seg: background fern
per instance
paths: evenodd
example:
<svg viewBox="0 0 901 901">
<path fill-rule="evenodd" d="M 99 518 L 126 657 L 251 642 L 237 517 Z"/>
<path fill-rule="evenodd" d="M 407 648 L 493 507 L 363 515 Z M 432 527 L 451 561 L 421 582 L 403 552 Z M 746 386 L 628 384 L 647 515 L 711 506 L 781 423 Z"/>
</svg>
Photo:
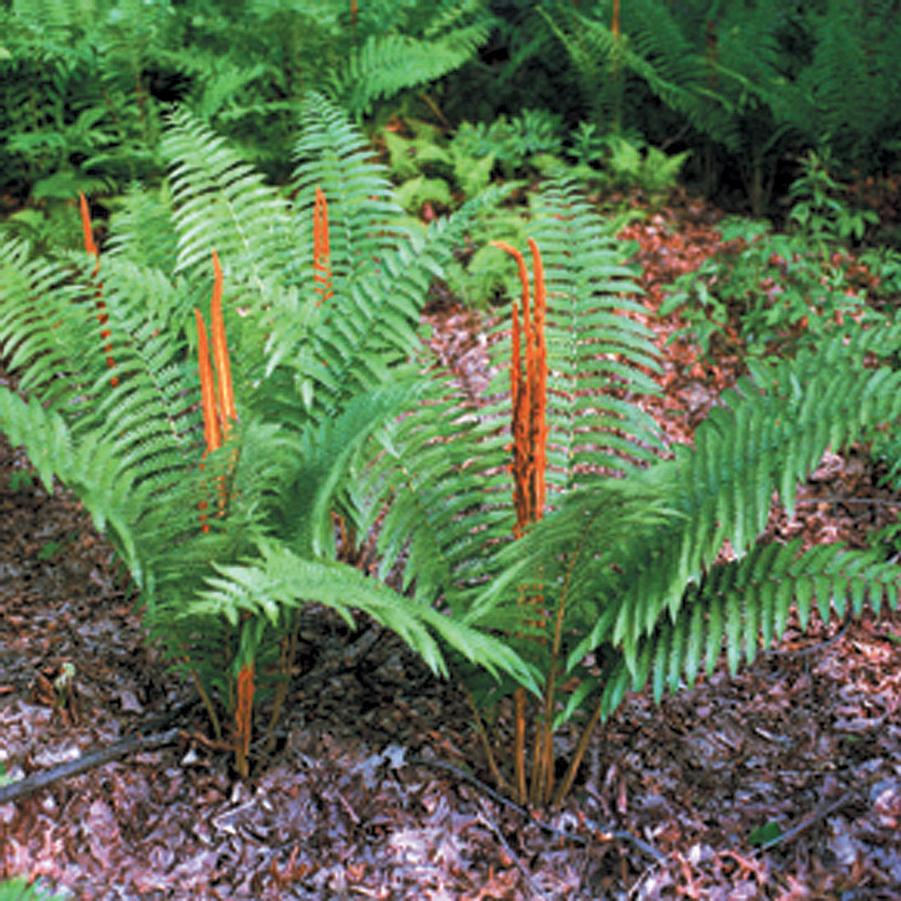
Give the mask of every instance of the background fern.
<svg viewBox="0 0 901 901">
<path fill-rule="evenodd" d="M 262 0 L 236 6 L 216 0 L 196 0 L 189 5 L 161 2 L 148 5 L 140 0 L 81 0 L 77 3 L 43 0 L 39 3 L 15 2 L 0 11 L 0 33 L 4 34 L 0 62 L 0 128 L 8 137 L 2 150 L 3 191 L 30 189 L 36 199 L 70 197 L 79 191 L 112 193 L 132 179 L 159 178 L 162 163 L 158 151 L 164 116 L 175 100 L 230 139 L 250 161 L 281 182 L 288 177 L 287 163 L 297 121 L 309 89 L 320 88 L 359 117 L 380 102 L 442 77 L 472 58 L 489 33 L 493 20 L 482 0 L 444 0 L 440 3 L 366 3 L 353 23 L 344 0 L 277 2 Z"/>
</svg>

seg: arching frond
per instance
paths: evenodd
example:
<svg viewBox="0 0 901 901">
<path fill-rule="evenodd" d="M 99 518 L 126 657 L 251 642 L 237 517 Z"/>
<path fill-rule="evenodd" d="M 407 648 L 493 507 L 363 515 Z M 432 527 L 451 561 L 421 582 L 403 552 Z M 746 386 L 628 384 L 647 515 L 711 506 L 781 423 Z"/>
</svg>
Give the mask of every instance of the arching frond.
<svg viewBox="0 0 901 901">
<path fill-rule="evenodd" d="M 196 272 L 199 267 L 206 272 L 211 249 L 215 248 L 223 259 L 232 261 L 236 271 L 252 275 L 260 282 L 279 275 L 291 262 L 291 246 L 285 205 L 275 190 L 217 135 L 183 108 L 171 113 L 171 124 L 163 143 L 163 152 L 169 164 L 175 225 L 178 233 L 179 255 L 176 271 Z"/>
<path fill-rule="evenodd" d="M 449 13 L 450 4 L 444 3 L 444 17 L 434 19 L 425 35 L 396 34 L 372 35 L 326 79 L 328 94 L 355 116 L 367 112 L 375 101 L 438 79 L 459 67 L 471 58 L 489 36 L 493 20 L 485 11 L 482 4 L 466 4 L 474 9 L 468 21 L 460 22 L 458 15 Z"/>
</svg>

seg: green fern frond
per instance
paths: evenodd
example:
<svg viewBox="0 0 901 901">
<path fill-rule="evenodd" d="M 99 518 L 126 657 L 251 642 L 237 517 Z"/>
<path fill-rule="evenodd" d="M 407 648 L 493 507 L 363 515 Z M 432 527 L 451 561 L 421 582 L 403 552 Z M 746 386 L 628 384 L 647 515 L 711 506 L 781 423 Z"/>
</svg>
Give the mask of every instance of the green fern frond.
<svg viewBox="0 0 901 901">
<path fill-rule="evenodd" d="M 281 277 L 286 269 L 290 270 L 292 256 L 285 204 L 274 190 L 218 136 L 184 109 L 177 109 L 170 115 L 170 125 L 163 142 L 163 154 L 169 162 L 175 225 L 178 231 L 179 251 L 176 272 L 209 272 L 210 251 L 215 248 L 223 259 L 231 261 L 236 271 L 262 282 Z"/>
<path fill-rule="evenodd" d="M 622 473 L 636 462 L 649 462 L 662 447 L 655 422 L 634 403 L 641 396 L 659 392 L 650 375 L 661 372 L 651 331 L 637 319 L 645 310 L 634 298 L 639 293 L 634 270 L 623 260 L 621 246 L 587 201 L 577 183 L 562 181 L 547 185 L 537 197 L 531 231 L 542 251 L 548 289 L 549 443 L 549 486 L 563 492 L 601 473 Z"/>
<path fill-rule="evenodd" d="M 93 383 L 104 365 L 100 327 L 96 317 L 95 300 L 98 284 L 82 254 L 65 264 L 29 259 L 30 247 L 20 242 L 10 242 L 0 248 L 0 352 L 8 358 L 10 366 L 19 371 L 21 390 L 39 392 L 47 404 L 60 405 L 77 397 Z"/>
<path fill-rule="evenodd" d="M 108 245 L 103 247 L 104 257 L 125 258 L 137 265 L 167 273 L 173 273 L 177 264 L 178 245 L 172 217 L 171 205 L 164 193 L 156 194 L 145 190 L 134 183 L 119 201 L 110 219 L 110 239 Z"/>
<path fill-rule="evenodd" d="M 414 587 L 416 599 L 430 603 L 443 593 L 457 612 L 465 609 L 460 600 L 467 591 L 491 576 L 492 545 L 509 539 L 512 527 L 509 475 L 504 448 L 506 438 L 495 425 L 480 420 L 453 391 L 450 383 L 438 379 L 421 395 L 419 405 L 381 437 L 382 454 L 365 474 L 363 496 L 368 499 L 361 527 L 368 529 L 378 524 L 378 545 L 381 574 L 386 575 L 403 559 L 403 588 Z M 384 502 L 386 486 L 390 506 Z"/>
<path fill-rule="evenodd" d="M 574 182 L 558 182 L 543 188 L 530 230 L 541 248 L 548 292 L 547 337 L 549 375 L 547 477 L 551 505 L 581 485 L 596 482 L 602 474 L 621 474 L 652 458 L 661 447 L 654 422 L 633 403 L 635 398 L 657 390 L 648 373 L 659 368 L 649 330 L 628 315 L 643 309 L 627 296 L 636 293 L 634 273 L 621 259 L 615 243 Z M 446 379 L 436 380 L 419 407 L 397 424 L 385 440 L 383 455 L 368 474 L 373 483 L 395 485 L 387 510 L 371 501 L 364 518 L 367 528 L 379 520 L 379 550 L 384 573 L 403 560 L 403 586 L 415 586 L 416 596 L 432 600 L 441 594 L 461 615 L 486 584 L 506 584 L 507 559 L 497 552 L 511 540 L 516 517 L 513 507 L 509 446 L 510 408 L 507 366 L 509 338 L 503 334 L 494 346 L 499 376 L 489 403 L 478 405 L 455 390 Z"/>
<path fill-rule="evenodd" d="M 670 495 L 672 507 L 684 517 L 636 550 L 634 560 L 622 559 L 627 588 L 615 602 L 619 610 L 610 640 L 623 646 L 627 662 L 634 666 L 638 638 L 653 631 L 665 608 L 673 620 L 678 616 L 685 586 L 699 580 L 727 540 L 737 555 L 743 556 L 765 527 L 774 491 L 791 514 L 794 507 L 795 486 L 815 468 L 827 448 L 838 449 L 879 423 L 896 421 L 901 414 L 901 373 L 886 368 L 866 369 L 841 340 L 828 347 L 777 366 L 762 385 L 744 384 L 697 430 L 694 449 L 678 448 L 675 461 L 657 465 L 645 477 Z"/>
<path fill-rule="evenodd" d="M 312 601 L 332 607 L 352 624 L 351 609 L 359 610 L 396 633 L 437 673 L 446 674 L 447 667 L 433 632 L 455 651 L 470 660 L 476 660 L 493 672 L 507 672 L 529 685 L 535 683 L 532 674 L 504 643 L 453 620 L 425 605 L 412 604 L 387 586 L 366 576 L 355 568 L 333 561 L 304 559 L 277 545 L 263 544 L 257 559 L 238 566 L 217 566 L 219 576 L 207 580 L 208 587 L 187 608 L 186 615 L 221 616 L 236 624 L 243 612 L 264 613 L 275 625 L 279 608 Z"/>
<path fill-rule="evenodd" d="M 72 439 L 65 422 L 59 414 L 43 407 L 34 399 L 27 402 L 5 387 L 0 386 L 0 429 L 13 447 L 23 447 L 46 490 L 52 491 L 55 477 L 67 479 L 72 456 Z"/>
<path fill-rule="evenodd" d="M 291 191 L 298 197 L 295 209 L 298 240 L 304 248 L 312 248 L 312 213 L 316 186 L 320 187 L 328 200 L 332 276 L 340 293 L 342 280 L 352 280 L 362 271 L 370 269 L 383 252 L 394 247 L 405 232 L 397 227 L 404 213 L 394 199 L 388 170 L 374 159 L 372 150 L 357 129 L 349 123 L 346 112 L 317 92 L 311 92 L 306 99 L 301 113 L 302 133 L 295 147 L 296 167 Z"/>
<path fill-rule="evenodd" d="M 665 690 L 675 691 L 686 684 L 693 685 L 704 671 L 709 676 L 720 661 L 724 642 L 729 670 L 734 675 L 742 661 L 752 664 L 759 652 L 779 640 L 789 624 L 791 609 L 796 608 L 801 629 L 806 629 L 814 602 L 823 621 L 828 621 L 833 612 L 841 619 L 850 611 L 859 616 L 865 602 L 878 614 L 884 602 L 897 610 L 901 579 L 897 566 L 881 561 L 872 552 L 848 551 L 837 545 L 819 546 L 801 554 L 799 540 L 786 545 L 774 544 L 759 546 L 741 560 L 715 566 L 701 584 L 689 588 L 684 599 L 684 613 L 674 621 L 665 618 L 650 637 L 642 639 L 636 654 L 636 665 L 631 671 L 624 659 L 608 664 L 602 701 L 603 717 L 611 715 L 626 690 L 641 691 L 650 679 L 655 700 L 659 702 Z"/>
<path fill-rule="evenodd" d="M 492 19 L 483 15 L 470 24 L 456 28 L 449 33 L 427 39 L 421 39 L 409 35 L 391 34 L 383 36 L 372 36 L 344 63 L 326 79 L 328 93 L 341 105 L 355 115 L 367 114 L 375 101 L 441 78 L 471 59 L 490 34 Z"/>
</svg>

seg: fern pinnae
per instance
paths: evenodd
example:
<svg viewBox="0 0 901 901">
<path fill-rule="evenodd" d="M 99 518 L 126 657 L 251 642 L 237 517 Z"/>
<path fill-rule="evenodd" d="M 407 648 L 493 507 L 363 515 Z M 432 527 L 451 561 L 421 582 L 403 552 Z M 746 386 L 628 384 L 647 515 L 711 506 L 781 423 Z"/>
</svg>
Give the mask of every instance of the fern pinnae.
<svg viewBox="0 0 901 901">
<path fill-rule="evenodd" d="M 288 265 L 291 257 L 285 205 L 274 190 L 264 184 L 263 179 L 216 135 L 182 108 L 171 113 L 170 126 L 163 144 L 164 155 L 169 160 L 175 223 L 179 234 L 179 257 L 175 272 L 205 270 L 211 247 L 216 247 L 224 258 L 252 274 L 259 286 L 280 272 L 280 265 Z"/>
<path fill-rule="evenodd" d="M 47 392 L 47 402 L 63 404 L 72 398 L 97 369 L 99 343 L 94 316 L 85 298 L 93 295 L 95 287 L 89 271 L 93 264 L 86 263 L 81 254 L 72 258 L 71 268 L 63 264 L 28 260 L 28 245 L 14 241 L 3 248 L 4 263 L 1 271 L 3 292 L 0 296 L 0 328 L 4 334 L 0 350 L 20 375 L 19 382 L 21 390 Z M 73 271 L 78 274 L 79 284 L 67 284 L 67 277 L 71 278 Z M 89 344 L 96 337 L 96 349 Z M 58 378 L 64 372 L 69 379 Z"/>
<path fill-rule="evenodd" d="M 371 148 L 348 122 L 344 113 L 316 92 L 310 92 L 305 99 L 302 114 L 305 128 L 294 149 L 296 162 L 292 191 L 297 196 L 296 217 L 298 240 L 308 247 L 316 187 L 320 188 L 331 206 L 331 264 L 336 285 L 370 267 L 381 253 L 394 247 L 402 233 L 396 224 L 403 212 L 394 200 L 386 168 L 374 160 Z"/>
<path fill-rule="evenodd" d="M 751 664 L 761 648 L 768 648 L 784 633 L 792 600 L 797 602 L 801 627 L 806 628 L 814 599 L 822 620 L 828 620 L 833 609 L 840 618 L 846 614 L 845 599 L 850 596 L 855 614 L 859 615 L 868 592 L 870 606 L 876 611 L 887 596 L 890 600 L 897 594 L 899 579 L 898 568 L 883 562 L 869 551 L 849 551 L 837 545 L 820 546 L 802 553 L 798 539 L 786 545 L 772 544 L 760 546 L 742 560 L 716 566 L 712 577 L 690 592 L 689 614 L 677 621 L 682 626 L 673 627 L 666 619 L 653 634 L 642 640 L 636 657 L 646 659 L 650 647 L 656 659 L 670 658 L 670 675 L 677 664 L 689 685 L 695 682 L 699 673 L 698 662 L 703 646 L 708 676 L 719 661 L 723 638 L 726 637 L 729 669 L 734 673 L 742 661 Z M 631 688 L 640 691 L 648 675 L 640 662 L 635 668 Z M 663 681 L 654 681 L 655 698 L 662 695 Z M 683 638 L 677 638 L 673 628 L 688 629 Z M 604 705 L 606 717 L 616 706 L 608 701 Z M 668 685 L 673 691 L 679 684 L 670 678 Z M 624 659 L 614 666 L 626 668 Z M 608 677 L 616 681 L 615 668 Z"/>
<path fill-rule="evenodd" d="M 425 39 L 401 34 L 370 35 L 360 48 L 353 50 L 349 59 L 325 78 L 325 87 L 332 99 L 358 117 L 369 111 L 375 101 L 440 78 L 469 60 L 489 36 L 492 18 L 483 14 L 470 24 L 459 26 L 446 34 Z"/>
<path fill-rule="evenodd" d="M 745 506 L 747 494 L 763 498 L 778 487 L 785 503 L 794 497 L 794 484 L 816 466 L 830 437 L 838 437 L 843 444 L 851 432 L 847 423 L 847 413 L 875 375 L 864 369 L 846 371 L 839 379 L 833 371 L 825 377 L 818 374 L 804 384 L 796 379 L 792 406 L 781 408 L 785 425 L 770 434 L 770 445 L 758 451 L 769 461 L 765 468 L 757 457 L 738 452 L 735 439 L 743 434 L 768 435 L 763 423 L 773 420 L 775 399 L 759 395 L 752 387 L 739 402 L 737 394 L 732 400 L 733 412 L 719 411 L 697 431 L 695 452 L 680 454 L 673 463 L 660 466 L 677 471 L 684 466 L 686 475 L 674 478 L 676 508 L 691 512 L 691 518 L 676 526 L 677 541 L 671 532 L 661 534 L 663 576 L 655 602 L 642 601 L 630 590 L 622 606 L 613 639 L 634 649 L 637 637 L 652 630 L 662 608 L 666 605 L 674 618 L 682 604 L 682 586 L 696 578 L 701 568 L 710 565 L 723 540 L 728 539 L 737 551 L 746 548 L 762 527 L 768 508 L 760 507 L 751 518 Z M 884 392 L 869 412 L 873 424 L 895 415 L 897 388 Z M 707 479 L 698 479 L 695 458 L 706 459 Z M 786 365 L 798 373 L 809 372 L 810 359 Z M 709 497 L 698 506 L 698 485 L 705 486 Z M 891 384 L 898 385 L 901 374 L 892 373 Z M 843 392 L 835 392 L 832 383 L 838 379 Z M 723 492 L 733 500 L 723 503 Z M 688 493 L 681 485 L 694 485 Z M 808 434 L 801 439 L 797 433 L 802 430 Z M 876 378 L 886 387 L 882 374 Z M 631 650 L 626 658 L 635 661 Z"/>
</svg>

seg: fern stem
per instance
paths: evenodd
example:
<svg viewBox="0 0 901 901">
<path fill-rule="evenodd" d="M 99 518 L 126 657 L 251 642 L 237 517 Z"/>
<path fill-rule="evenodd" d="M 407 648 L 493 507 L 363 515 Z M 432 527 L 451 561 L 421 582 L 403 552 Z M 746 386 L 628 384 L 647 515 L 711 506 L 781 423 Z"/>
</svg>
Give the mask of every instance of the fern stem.
<svg viewBox="0 0 901 901">
<path fill-rule="evenodd" d="M 520 804 L 525 804 L 528 797 L 526 778 L 525 743 L 526 723 L 526 693 L 524 687 L 518 687 L 514 693 L 514 763 L 517 797 Z"/>
<path fill-rule="evenodd" d="M 254 665 L 252 661 L 244 664 L 239 671 L 237 679 L 237 694 L 235 710 L 235 746 L 236 768 L 241 778 L 246 778 L 249 774 L 249 765 L 248 761 L 252 724 L 252 712 L 254 692 Z"/>
<path fill-rule="evenodd" d="M 204 425 L 204 435 L 206 447 L 205 455 L 218 449 L 222 444 L 216 406 L 216 392 L 213 373 L 210 362 L 208 338 L 206 328 L 200 310 L 195 308 L 195 319 L 198 336 L 198 354 L 199 374 L 201 389 L 201 401 Z"/>
<path fill-rule="evenodd" d="M 543 703 L 535 719 L 534 736 L 534 745 L 532 763 L 532 775 L 529 800 L 533 806 L 539 806 L 543 804 L 546 795 L 550 793 L 553 780 L 553 769 L 552 720 L 548 720 L 544 703 Z"/>
<path fill-rule="evenodd" d="M 222 736 L 222 731 L 220 722 L 214 706 L 211 699 L 202 682 L 196 670 L 191 667 L 190 674 L 196 690 L 205 709 L 209 718 L 216 740 L 221 740 Z"/>
<path fill-rule="evenodd" d="M 551 804 L 552 809 L 557 809 L 571 789 L 588 748 L 592 734 L 601 716 L 603 695 L 601 695 L 591 716 L 583 729 L 567 770 L 554 795 Z"/>
<path fill-rule="evenodd" d="M 82 191 L 79 195 L 80 216 L 82 225 L 84 246 L 86 252 L 96 258 L 98 267 L 99 267 L 99 251 L 94 240 L 92 225 L 88 204 L 85 194 Z"/>
<path fill-rule="evenodd" d="M 553 750 L 553 725 L 556 700 L 556 690 L 565 614 L 571 581 L 575 565 L 576 555 L 572 555 L 569 560 L 565 575 L 558 596 L 555 614 L 554 628 L 547 679 L 544 694 L 544 709 L 540 725 L 544 735 L 542 753 L 544 757 L 542 765 L 544 774 L 539 798 L 542 803 L 546 804 L 550 802 L 554 787 L 555 776 Z"/>
<path fill-rule="evenodd" d="M 276 740 L 275 731 L 290 687 L 291 675 L 299 641 L 300 621 L 300 610 L 293 610 L 291 627 L 289 636 L 283 636 L 280 644 L 279 665 L 279 674 L 281 678 L 276 688 L 271 715 L 267 731 L 265 746 L 267 752 L 271 753 L 274 749 Z"/>
<path fill-rule="evenodd" d="M 494 780 L 499 789 L 508 794 L 512 794 L 511 787 L 501 772 L 495 756 L 487 729 L 479 712 L 471 690 L 465 689 L 466 698 L 470 708 L 482 748 L 485 755 L 487 764 Z"/>
</svg>

